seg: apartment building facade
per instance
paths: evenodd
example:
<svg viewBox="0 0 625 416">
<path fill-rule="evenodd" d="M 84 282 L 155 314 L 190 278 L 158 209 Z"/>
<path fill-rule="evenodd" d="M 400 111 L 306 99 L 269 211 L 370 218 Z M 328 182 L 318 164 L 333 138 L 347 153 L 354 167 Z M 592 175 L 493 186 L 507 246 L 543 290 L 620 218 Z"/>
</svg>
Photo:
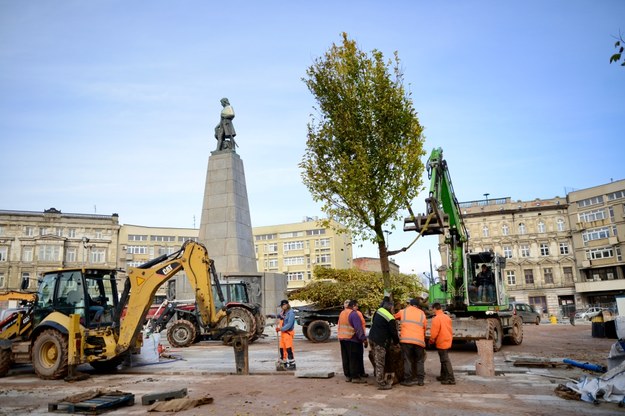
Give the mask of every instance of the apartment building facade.
<svg viewBox="0 0 625 416">
<path fill-rule="evenodd" d="M 333 228 L 325 228 L 320 225 L 317 218 L 306 217 L 302 222 L 269 226 L 253 227 L 253 231 L 258 271 L 284 273 L 288 280 L 288 289 L 294 289 L 305 286 L 313 279 L 313 268 L 317 265 L 330 268 L 344 269 L 352 267 L 352 244 L 351 233 L 338 233 L 333 229 L 341 226 L 335 222 Z"/>
<path fill-rule="evenodd" d="M 533 201 L 513 201 L 508 198 L 478 200 L 461 203 L 460 208 L 470 237 L 468 249 L 473 252 L 487 251 L 492 250 L 506 258 L 505 277 L 510 300 L 530 303 L 544 314 L 562 315 L 573 309 L 581 300 L 575 296 L 575 285 L 577 274 L 570 228 L 568 222 L 566 199 L 558 197 L 544 200 L 537 199 Z M 448 265 L 446 245 L 440 244 L 443 265 Z"/>
<path fill-rule="evenodd" d="M 33 291 L 37 289 L 39 276 L 44 272 L 60 268 L 71 268 L 87 266 L 110 267 L 117 267 L 118 236 L 120 228 L 118 214 L 108 215 L 65 213 L 53 208 L 40 212 L 32 211 L 0 210 L 0 290 L 24 290 Z"/>
<path fill-rule="evenodd" d="M 623 259 L 623 253 L 625 249 L 625 180 L 619 180 L 602 185 L 577 191 L 570 192 L 567 196 L 569 206 L 568 217 L 571 228 L 576 265 L 579 271 L 579 276 L 575 283 L 575 287 L 583 305 L 606 306 L 614 302 L 616 296 L 625 294 L 625 263 Z"/>
</svg>

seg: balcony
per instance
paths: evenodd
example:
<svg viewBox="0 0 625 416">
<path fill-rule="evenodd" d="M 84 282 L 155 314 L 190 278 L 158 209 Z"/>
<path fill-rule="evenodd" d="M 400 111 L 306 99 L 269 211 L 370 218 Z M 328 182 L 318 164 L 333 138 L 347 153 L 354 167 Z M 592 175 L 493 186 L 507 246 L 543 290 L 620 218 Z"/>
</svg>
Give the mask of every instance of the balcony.
<svg viewBox="0 0 625 416">
<path fill-rule="evenodd" d="M 620 279 L 616 280 L 601 280 L 597 281 L 577 282 L 575 284 L 575 289 L 577 293 L 590 292 L 610 291 L 619 290 L 625 290 L 625 279 Z"/>
</svg>

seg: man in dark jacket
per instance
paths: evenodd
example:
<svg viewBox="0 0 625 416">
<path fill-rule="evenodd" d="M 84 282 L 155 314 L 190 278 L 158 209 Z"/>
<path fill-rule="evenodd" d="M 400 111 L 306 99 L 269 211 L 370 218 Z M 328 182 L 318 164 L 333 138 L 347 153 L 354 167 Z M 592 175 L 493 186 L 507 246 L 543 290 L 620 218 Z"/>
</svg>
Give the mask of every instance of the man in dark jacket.
<svg viewBox="0 0 625 416">
<path fill-rule="evenodd" d="M 373 352 L 375 372 L 378 389 L 383 390 L 388 390 L 392 388 L 392 381 L 387 382 L 385 379 L 385 360 L 388 350 L 392 344 L 399 344 L 399 338 L 395 319 L 391 312 L 393 306 L 389 299 L 385 298 L 382 303 L 381 307 L 377 310 L 372 319 L 372 325 L 369 332 L 369 343 Z"/>
</svg>

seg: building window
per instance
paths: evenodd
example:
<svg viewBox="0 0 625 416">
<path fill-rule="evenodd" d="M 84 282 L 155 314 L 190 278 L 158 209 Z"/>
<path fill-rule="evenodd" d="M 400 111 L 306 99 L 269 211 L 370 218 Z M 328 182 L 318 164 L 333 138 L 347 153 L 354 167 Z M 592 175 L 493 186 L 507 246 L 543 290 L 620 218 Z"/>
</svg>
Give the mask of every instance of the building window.
<svg viewBox="0 0 625 416">
<path fill-rule="evenodd" d="M 324 254 L 320 254 L 316 256 L 316 262 L 317 264 L 324 263 L 330 263 L 331 261 L 331 255 L 328 253 Z"/>
<path fill-rule="evenodd" d="M 0 288 L 5 288 L 6 281 L 5 280 L 5 276 L 4 272 L 0 272 Z"/>
<path fill-rule="evenodd" d="M 195 237 L 183 236 L 179 236 L 178 238 L 178 242 L 180 243 L 184 243 L 187 241 L 192 241 L 197 242 L 199 238 Z"/>
<path fill-rule="evenodd" d="M 583 212 L 578 214 L 579 222 L 589 222 L 601 220 L 606 219 L 605 210 L 603 209 L 597 209 L 599 210 L 595 210 Z"/>
<path fill-rule="evenodd" d="M 616 199 L 625 198 L 625 191 L 621 190 L 622 191 L 618 191 L 611 193 L 607 194 L 608 200 L 611 201 Z"/>
<path fill-rule="evenodd" d="M 539 221 L 537 225 L 538 231 L 540 233 L 544 233 L 546 229 L 545 224 L 544 222 L 540 221 Z"/>
<path fill-rule="evenodd" d="M 306 231 L 306 235 L 310 236 L 317 235 L 323 235 L 327 232 L 326 231 L 325 229 L 317 229 L 313 230 L 308 230 Z"/>
<path fill-rule="evenodd" d="M 269 269 L 277 269 L 278 267 L 278 260 L 276 259 L 270 259 L 265 262 L 266 264 L 266 268 Z"/>
<path fill-rule="evenodd" d="M 58 237 L 62 237 L 62 233 L 63 229 L 61 227 L 57 227 L 56 230 L 56 234 Z"/>
<path fill-rule="evenodd" d="M 22 272 L 21 277 L 21 284 L 20 289 L 23 290 L 28 289 L 30 286 L 30 273 L 28 272 Z"/>
<path fill-rule="evenodd" d="M 128 246 L 127 249 L 127 253 L 132 254 L 147 254 L 148 250 L 147 251 L 147 246 Z"/>
<path fill-rule="evenodd" d="M 151 235 L 150 237 L 150 241 L 157 242 L 174 242 L 176 241 L 176 237 L 174 236 L 167 236 Z"/>
<path fill-rule="evenodd" d="M 296 257 L 284 257 L 283 262 L 285 266 L 296 265 L 301 265 L 305 264 L 305 261 L 303 256 L 298 256 Z"/>
<path fill-rule="evenodd" d="M 508 246 L 504 246 L 503 250 L 504 252 L 504 257 L 507 258 L 512 258 L 512 247 Z"/>
<path fill-rule="evenodd" d="M 159 252 L 159 256 L 164 255 L 169 255 L 174 253 L 177 249 L 177 247 L 159 247 L 158 252 Z"/>
<path fill-rule="evenodd" d="M 48 262 L 58 262 L 60 259 L 60 247 L 52 245 L 40 245 L 38 253 L 38 260 Z"/>
<path fill-rule="evenodd" d="M 582 238 L 585 243 L 590 241 L 608 238 L 610 234 L 609 227 L 603 227 L 587 230 L 582 233 Z"/>
<path fill-rule="evenodd" d="M 573 268 L 571 267 L 563 267 L 563 274 L 565 282 L 570 283 L 574 282 L 573 281 Z"/>
<path fill-rule="evenodd" d="M 105 263 L 106 261 L 106 250 L 103 248 L 93 248 L 90 255 L 91 263 Z"/>
<path fill-rule="evenodd" d="M 128 241 L 146 241 L 148 240 L 148 236 L 146 235 L 137 235 L 129 234 L 128 237 Z"/>
<path fill-rule="evenodd" d="M 296 231 L 294 232 L 290 232 L 280 233 L 279 237 L 282 239 L 295 238 L 304 236 L 304 232 L 302 231 Z"/>
<path fill-rule="evenodd" d="M 35 232 L 34 227 L 25 227 L 25 228 L 24 232 L 26 236 L 31 237 L 33 237 Z"/>
<path fill-rule="evenodd" d="M 128 268 L 132 267 L 136 267 L 135 268 L 140 266 L 144 263 L 140 261 L 127 261 L 126 263 Z"/>
<path fill-rule="evenodd" d="M 4 246 L 2 247 L 0 247 L 0 262 L 4 262 L 8 261 L 8 247 Z"/>
<path fill-rule="evenodd" d="M 506 273 L 507 281 L 508 285 L 516 285 L 516 280 L 515 271 L 513 270 L 507 270 Z"/>
<path fill-rule="evenodd" d="M 530 255 L 530 249 L 529 245 L 521 245 L 521 257 L 529 257 Z"/>
<path fill-rule="evenodd" d="M 603 203 L 603 196 L 595 196 L 597 197 L 593 197 L 582 200 L 577 202 L 578 207 L 582 208 L 588 206 L 599 204 Z"/>
<path fill-rule="evenodd" d="M 553 277 L 552 268 L 544 268 L 543 270 L 544 282 L 547 284 L 553 284 L 554 282 Z"/>
<path fill-rule="evenodd" d="M 540 243 L 540 252 L 541 256 L 548 256 L 549 254 L 549 248 L 548 243 Z"/>
<path fill-rule="evenodd" d="M 484 225 L 482 229 L 483 238 L 484 237 L 488 237 L 489 235 L 489 230 L 488 226 Z"/>
<path fill-rule="evenodd" d="M 76 229 L 72 228 L 71 227 L 68 231 L 68 237 L 71 238 L 75 238 L 76 236 Z"/>
<path fill-rule="evenodd" d="M 509 235 L 509 226 L 507 224 L 503 224 L 502 227 L 502 234 L 505 236 Z"/>
<path fill-rule="evenodd" d="M 77 261 L 77 249 L 75 248 L 68 248 L 65 254 L 65 261 L 68 263 L 73 263 Z"/>
<path fill-rule="evenodd" d="M 265 244 L 265 252 L 270 253 L 274 253 L 278 251 L 278 244 L 276 243 L 268 243 L 270 244 Z"/>
<path fill-rule="evenodd" d="M 283 251 L 298 250 L 302 250 L 304 247 L 304 242 L 301 240 L 297 241 L 293 241 L 285 242 L 283 244 Z"/>
<path fill-rule="evenodd" d="M 519 223 L 518 228 L 518 232 L 521 236 L 522 235 L 526 234 L 526 227 L 524 223 Z"/>
<path fill-rule="evenodd" d="M 289 281 L 303 281 L 304 279 L 304 273 L 302 272 L 289 272 L 287 275 L 288 282 Z"/>
<path fill-rule="evenodd" d="M 614 256 L 613 250 L 612 247 L 604 247 L 602 248 L 601 248 L 586 250 L 586 255 L 588 260 L 595 260 L 605 258 L 610 258 Z"/>
<path fill-rule="evenodd" d="M 569 254 L 569 246 L 567 242 L 560 242 L 559 245 L 560 253 L 561 255 L 565 255 Z"/>
<path fill-rule="evenodd" d="M 3 235 L 4 235 L 4 226 L 2 225 L 0 225 L 0 236 Z"/>
<path fill-rule="evenodd" d="M 565 223 L 563 219 L 558 219 L 557 222 L 557 231 L 565 231 Z"/>
<path fill-rule="evenodd" d="M 33 258 L 34 258 L 33 254 L 34 248 L 31 246 L 27 246 L 29 247 L 24 247 L 22 251 L 22 261 L 25 262 L 33 262 Z"/>
<path fill-rule="evenodd" d="M 534 284 L 534 281 L 533 270 L 529 269 L 524 269 L 524 271 L 525 283 L 529 285 L 532 284 Z"/>
<path fill-rule="evenodd" d="M 325 238 L 321 239 L 315 240 L 315 247 L 330 247 L 330 239 L 328 238 Z"/>
<path fill-rule="evenodd" d="M 272 240 L 277 238 L 277 234 L 273 233 L 275 234 L 268 234 L 258 235 L 254 238 L 258 241 L 263 240 Z"/>
</svg>

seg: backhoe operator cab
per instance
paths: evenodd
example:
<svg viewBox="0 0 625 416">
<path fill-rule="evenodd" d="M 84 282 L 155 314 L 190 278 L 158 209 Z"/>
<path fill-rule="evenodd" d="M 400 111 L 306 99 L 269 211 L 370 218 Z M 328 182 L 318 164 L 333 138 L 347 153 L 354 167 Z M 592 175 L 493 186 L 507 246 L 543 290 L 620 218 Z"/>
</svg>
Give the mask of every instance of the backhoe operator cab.
<svg viewBox="0 0 625 416">
<path fill-rule="evenodd" d="M 466 297 L 469 306 L 477 305 L 500 305 L 507 304 L 507 296 L 503 279 L 503 271 L 505 267 L 505 258 L 499 256 L 492 252 L 482 252 L 478 253 L 469 253 L 466 260 L 467 272 L 469 285 L 467 289 Z"/>
<path fill-rule="evenodd" d="M 39 324 L 46 316 L 55 311 L 61 312 L 65 315 L 79 314 L 81 325 L 91 328 L 103 325 L 112 326 L 117 318 L 116 312 L 118 304 L 117 281 L 117 270 L 103 269 L 67 269 L 56 272 L 45 273 L 39 285 L 38 297 L 34 311 L 35 325 Z"/>
</svg>

